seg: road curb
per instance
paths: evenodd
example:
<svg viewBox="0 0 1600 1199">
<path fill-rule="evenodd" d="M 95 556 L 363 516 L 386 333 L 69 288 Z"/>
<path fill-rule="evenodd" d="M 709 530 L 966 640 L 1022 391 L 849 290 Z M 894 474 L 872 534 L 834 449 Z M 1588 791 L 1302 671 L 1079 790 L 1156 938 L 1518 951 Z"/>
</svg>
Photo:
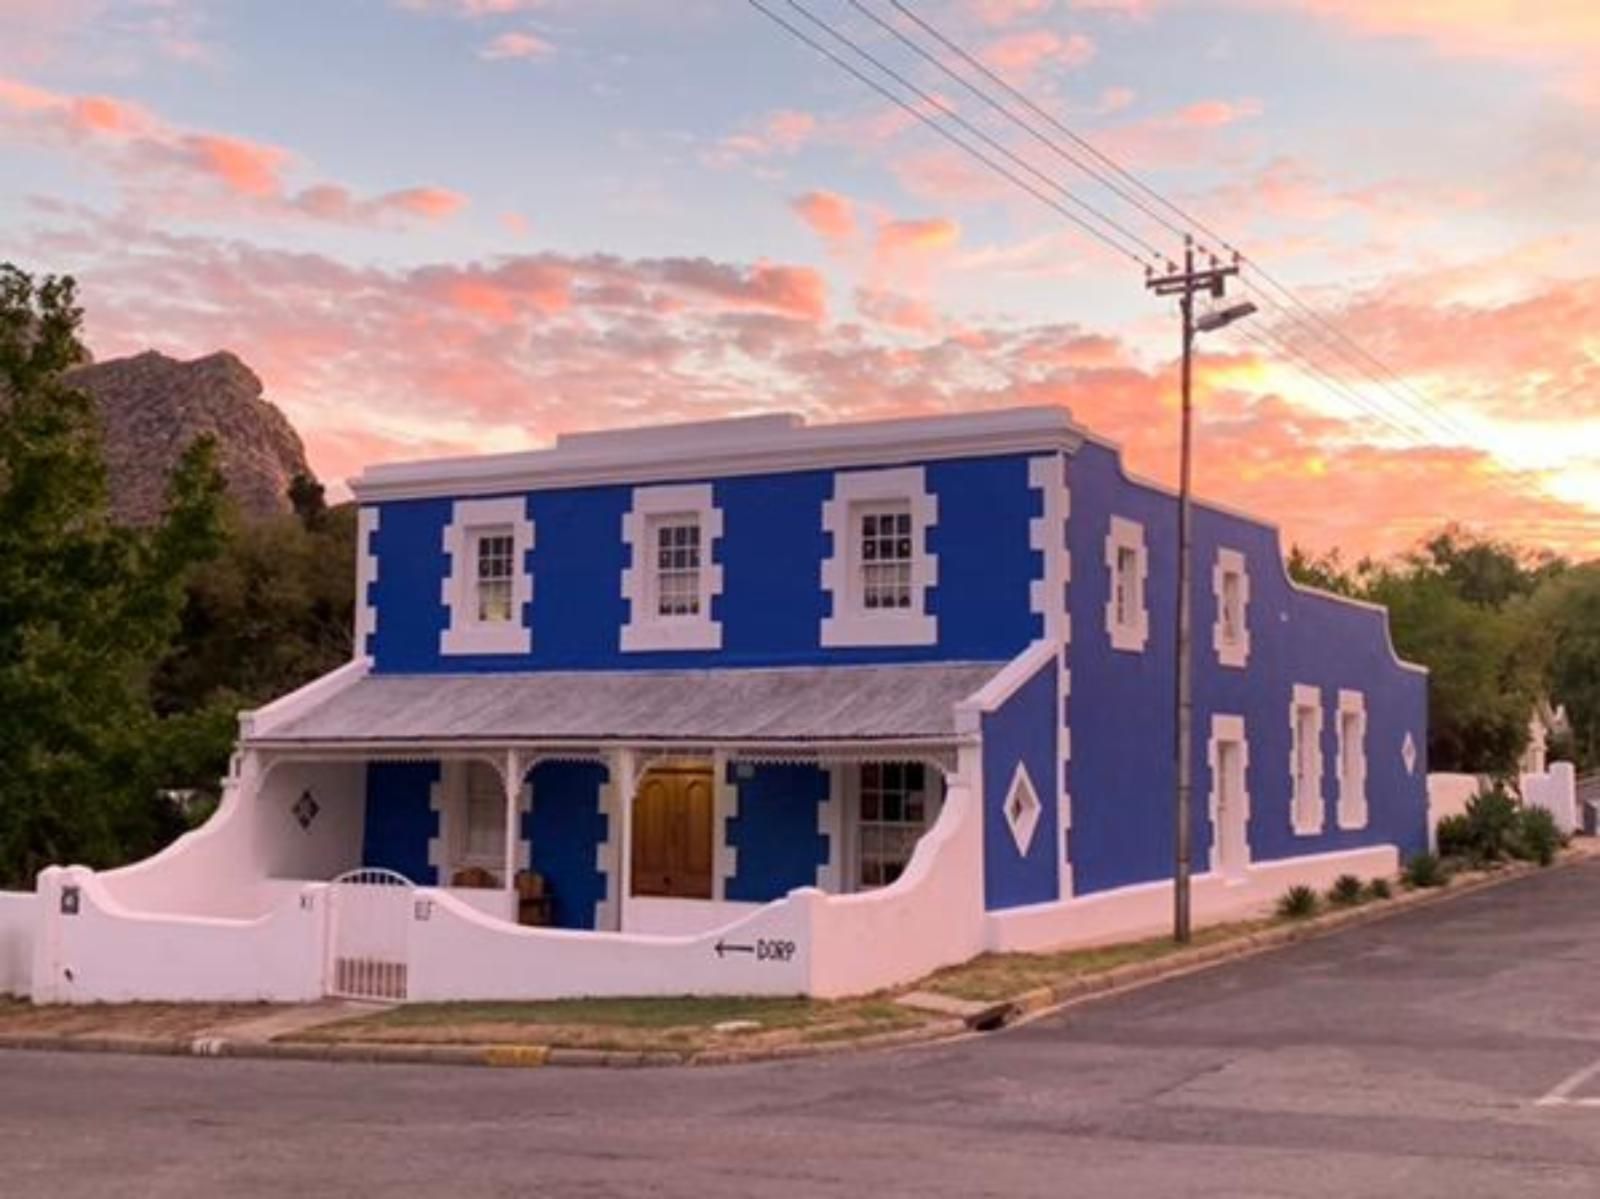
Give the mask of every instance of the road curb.
<svg viewBox="0 0 1600 1199">
<path fill-rule="evenodd" d="M 480 1045 L 330 1041 L 245 1040 L 212 1035 L 193 1037 L 141 1037 L 113 1034 L 43 1034 L 0 1032 L 0 1051 L 13 1050 L 387 1064 L 467 1066 L 509 1069 L 564 1068 L 640 1068 L 674 1066 L 722 1066 L 805 1059 L 933 1043 L 1025 1024 L 1078 1004 L 1151 985 L 1249 956 L 1264 953 L 1553 870 L 1564 869 L 1600 857 L 1600 852 L 1567 852 L 1549 867 L 1518 863 L 1438 888 L 1400 892 L 1388 900 L 1375 900 L 1146 961 L 1132 963 L 1038 987 L 995 1002 L 965 1018 L 934 1021 L 922 1026 L 855 1038 L 745 1049 L 733 1046 L 687 1052 L 587 1049 L 521 1043 Z"/>
</svg>

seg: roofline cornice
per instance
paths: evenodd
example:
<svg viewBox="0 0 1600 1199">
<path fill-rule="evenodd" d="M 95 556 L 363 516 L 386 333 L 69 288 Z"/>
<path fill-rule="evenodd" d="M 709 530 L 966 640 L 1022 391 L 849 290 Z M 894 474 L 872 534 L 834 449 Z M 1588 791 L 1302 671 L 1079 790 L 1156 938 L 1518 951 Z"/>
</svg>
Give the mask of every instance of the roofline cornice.
<svg viewBox="0 0 1600 1199">
<path fill-rule="evenodd" d="M 614 484 L 641 484 L 1029 453 L 1076 452 L 1085 435 L 1062 407 L 1027 407 L 979 413 L 812 426 L 762 418 L 585 435 L 544 450 L 373 466 L 350 482 L 352 493 L 362 503 L 425 498 L 480 496 Z"/>
</svg>

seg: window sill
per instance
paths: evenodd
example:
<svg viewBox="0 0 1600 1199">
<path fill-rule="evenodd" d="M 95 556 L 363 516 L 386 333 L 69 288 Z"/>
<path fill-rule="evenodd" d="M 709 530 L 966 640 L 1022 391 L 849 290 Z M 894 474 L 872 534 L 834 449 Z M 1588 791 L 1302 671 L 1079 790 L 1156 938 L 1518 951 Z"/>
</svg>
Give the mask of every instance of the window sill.
<svg viewBox="0 0 1600 1199">
<path fill-rule="evenodd" d="M 470 625 L 444 629 L 440 639 L 440 654 L 445 655 L 504 654 L 527 654 L 531 648 L 531 633 L 527 628 L 512 624 Z"/>
<path fill-rule="evenodd" d="M 911 613 L 889 616 L 854 613 L 841 616 L 824 618 L 821 629 L 821 644 L 825 647 L 867 647 L 935 645 L 938 639 L 937 618 L 929 615 Z"/>
<path fill-rule="evenodd" d="M 720 622 L 709 620 L 687 620 L 638 623 L 625 625 L 621 629 L 620 647 L 623 652 L 718 650 L 722 648 L 722 632 Z"/>
<path fill-rule="evenodd" d="M 1145 651 L 1148 641 L 1148 627 L 1142 624 L 1120 625 L 1112 623 L 1108 628 L 1111 646 L 1116 651 L 1132 653 L 1141 653 Z"/>
</svg>

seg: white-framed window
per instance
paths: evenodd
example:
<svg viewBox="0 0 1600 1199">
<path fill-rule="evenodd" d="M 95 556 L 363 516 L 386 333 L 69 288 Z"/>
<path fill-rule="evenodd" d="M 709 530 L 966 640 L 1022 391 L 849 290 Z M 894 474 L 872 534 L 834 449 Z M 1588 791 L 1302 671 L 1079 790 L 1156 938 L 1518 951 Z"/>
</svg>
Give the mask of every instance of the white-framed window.
<svg viewBox="0 0 1600 1199">
<path fill-rule="evenodd" d="M 1250 798 L 1248 788 L 1249 747 L 1244 717 L 1232 714 L 1213 714 L 1207 757 L 1212 775 L 1209 808 L 1211 828 L 1210 871 L 1236 883 L 1245 880 L 1251 860 L 1249 840 Z"/>
<path fill-rule="evenodd" d="M 1109 578 L 1109 590 L 1106 615 L 1107 630 L 1113 649 L 1141 653 L 1149 640 L 1149 622 L 1146 589 L 1148 574 L 1148 555 L 1143 524 L 1118 516 L 1112 516 L 1106 544 L 1106 562 Z"/>
<path fill-rule="evenodd" d="M 1250 587 L 1245 556 L 1239 551 L 1222 547 L 1218 552 L 1213 571 L 1213 584 L 1217 613 L 1213 633 L 1214 648 L 1221 666 L 1243 668 L 1248 664 L 1250 645 L 1248 618 Z"/>
<path fill-rule="evenodd" d="M 855 842 L 855 890 L 865 890 L 889 885 L 899 878 L 908 864 L 916 845 L 938 814 L 939 795 L 924 764 L 913 762 L 866 762 L 857 767 Z"/>
<path fill-rule="evenodd" d="M 532 580 L 526 561 L 534 543 L 534 525 L 528 518 L 523 496 L 500 499 L 457 501 L 443 536 L 443 547 L 450 560 L 450 571 L 443 584 L 442 598 L 449 612 L 448 624 L 441 634 L 440 652 L 446 655 L 527 653 L 531 648 L 531 633 L 526 623 L 526 609 L 532 597 Z"/>
<path fill-rule="evenodd" d="M 1368 824 L 1366 735 L 1367 719 L 1363 692 L 1340 689 L 1338 696 L 1338 794 L 1337 819 L 1340 829 L 1361 829 Z"/>
<path fill-rule="evenodd" d="M 474 618 L 481 625 L 507 624 L 513 619 L 513 591 L 515 568 L 515 540 L 508 526 L 472 530 L 472 555 L 475 561 L 474 594 L 473 598 Z"/>
<path fill-rule="evenodd" d="M 822 586 L 832 597 L 832 614 L 823 618 L 819 637 L 823 646 L 924 645 L 937 643 L 937 619 L 927 611 L 928 591 L 937 583 L 937 556 L 928 550 L 928 534 L 937 522 L 937 500 L 926 489 L 925 471 L 919 466 L 878 471 L 840 472 L 834 476 L 834 496 L 823 504 L 824 527 L 832 536 L 832 554 L 822 563 Z"/>
<path fill-rule="evenodd" d="M 505 882 L 507 821 L 507 799 L 501 776 L 491 765 L 484 761 L 445 762 L 440 781 L 436 784 L 431 806 L 438 814 L 438 833 L 429 843 L 429 863 L 435 867 L 440 886 L 503 886 Z"/>
<path fill-rule="evenodd" d="M 723 569 L 715 560 L 714 548 L 723 531 L 722 513 L 715 505 L 711 484 L 691 484 L 634 488 L 631 511 L 623 518 L 623 538 L 630 550 L 630 563 L 623 572 L 623 591 L 631 612 L 619 635 L 623 652 L 721 648 L 721 622 L 713 617 L 713 598 L 722 592 Z"/>
<path fill-rule="evenodd" d="M 1296 684 L 1290 707 L 1291 737 L 1291 755 L 1290 768 L 1292 787 L 1291 820 L 1293 831 L 1298 835 L 1314 835 L 1323 831 L 1325 820 L 1325 806 L 1322 788 L 1323 762 L 1321 742 L 1323 715 L 1320 690 L 1316 687 Z"/>
</svg>

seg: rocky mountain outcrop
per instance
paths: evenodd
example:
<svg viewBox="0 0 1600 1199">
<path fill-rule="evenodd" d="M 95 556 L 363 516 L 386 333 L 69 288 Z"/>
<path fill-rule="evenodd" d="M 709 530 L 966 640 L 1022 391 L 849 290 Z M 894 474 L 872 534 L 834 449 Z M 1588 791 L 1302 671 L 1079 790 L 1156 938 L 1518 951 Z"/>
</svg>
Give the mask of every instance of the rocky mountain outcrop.
<svg viewBox="0 0 1600 1199">
<path fill-rule="evenodd" d="M 196 437 L 210 433 L 217 441 L 220 465 L 231 495 L 245 516 L 262 517 L 291 511 L 286 489 L 296 473 L 310 473 L 301 439 L 281 411 L 263 398 L 262 381 L 235 355 L 224 350 L 186 363 L 151 350 L 132 357 L 108 360 L 72 370 L 67 379 L 94 397 L 102 420 L 113 513 L 120 522 L 147 523 L 160 517 L 167 478 L 181 454 Z"/>
</svg>

